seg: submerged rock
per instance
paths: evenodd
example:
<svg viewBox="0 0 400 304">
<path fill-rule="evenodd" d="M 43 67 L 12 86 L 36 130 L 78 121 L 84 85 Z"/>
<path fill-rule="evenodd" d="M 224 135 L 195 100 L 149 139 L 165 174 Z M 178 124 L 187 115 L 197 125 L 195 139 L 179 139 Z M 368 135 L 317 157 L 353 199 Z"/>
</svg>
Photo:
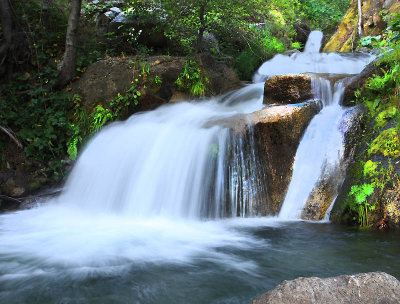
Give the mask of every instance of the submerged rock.
<svg viewBox="0 0 400 304">
<path fill-rule="evenodd" d="M 278 76 L 273 76 L 266 80 L 264 88 L 264 104 L 289 104 L 300 103 L 306 101 L 314 97 L 311 84 L 311 79 L 309 76 L 297 75 L 280 75 Z"/>
<path fill-rule="evenodd" d="M 369 273 L 363 273 L 355 275 L 345 275 L 323 279 L 316 277 L 305 278 L 301 277 L 294 280 L 283 282 L 273 289 L 260 296 L 251 303 L 253 304 L 296 304 L 300 303 L 305 304 L 311 303 L 320 304 L 375 304 L 379 303 L 392 304 L 400 303 L 400 282 L 395 277 L 383 272 L 373 272 Z"/>
</svg>

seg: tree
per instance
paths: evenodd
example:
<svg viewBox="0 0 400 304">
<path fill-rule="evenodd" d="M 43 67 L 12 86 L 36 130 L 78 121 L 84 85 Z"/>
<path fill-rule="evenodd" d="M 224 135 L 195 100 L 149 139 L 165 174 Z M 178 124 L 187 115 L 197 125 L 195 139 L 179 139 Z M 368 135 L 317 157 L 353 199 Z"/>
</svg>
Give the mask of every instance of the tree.
<svg viewBox="0 0 400 304">
<path fill-rule="evenodd" d="M 0 76 L 5 73 L 10 79 L 13 72 L 14 66 L 28 61 L 30 57 L 29 42 L 28 35 L 24 32 L 23 27 L 19 24 L 14 11 L 12 0 L 0 0 L 1 18 L 2 36 L 0 50 Z"/>
<path fill-rule="evenodd" d="M 63 58 L 63 61 L 60 73 L 55 83 L 54 88 L 59 89 L 63 87 L 70 82 L 73 78 L 75 74 L 76 64 L 76 51 L 78 31 L 78 27 L 79 23 L 82 0 L 71 0 L 71 9 L 69 17 L 66 37 L 65 50 Z"/>
<path fill-rule="evenodd" d="M 293 9 L 294 4 L 298 0 L 291 0 L 287 1 L 279 0 L 272 0 L 268 1 L 262 0 L 248 0 L 244 1 L 240 0 L 161 0 L 161 5 L 165 14 L 169 28 L 168 34 L 172 38 L 179 39 L 182 44 L 193 51 L 198 53 L 205 32 L 222 30 L 235 33 L 247 31 L 251 25 L 268 22 L 273 23 L 275 18 L 271 16 L 271 11 L 277 10 L 281 12 L 283 16 L 290 14 L 285 14 Z"/>
<path fill-rule="evenodd" d="M 360 40 L 362 38 L 363 38 L 362 20 L 362 4 L 361 0 L 358 0 L 358 32 Z"/>
</svg>

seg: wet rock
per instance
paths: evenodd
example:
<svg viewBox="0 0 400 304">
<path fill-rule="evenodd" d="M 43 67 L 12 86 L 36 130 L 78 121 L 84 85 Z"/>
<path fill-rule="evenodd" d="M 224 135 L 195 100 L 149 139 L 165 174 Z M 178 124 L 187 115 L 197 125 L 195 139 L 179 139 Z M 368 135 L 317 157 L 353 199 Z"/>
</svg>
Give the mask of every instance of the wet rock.
<svg viewBox="0 0 400 304">
<path fill-rule="evenodd" d="M 320 110 L 320 102 L 316 100 L 296 105 L 277 106 L 263 109 L 253 114 L 252 124 L 254 125 L 254 138 L 260 161 L 260 166 L 262 166 L 266 175 L 268 194 L 268 203 L 264 203 L 260 208 L 262 214 L 277 214 L 281 207 L 284 199 L 291 179 L 295 155 L 302 136 L 310 121 Z"/>
<path fill-rule="evenodd" d="M 312 118 L 321 110 L 321 102 L 317 100 L 312 100 L 301 104 L 279 105 L 270 106 L 250 114 L 242 114 L 232 117 L 224 119 L 220 119 L 206 123 L 203 127 L 212 127 L 216 125 L 223 126 L 231 129 L 247 141 L 251 139 L 258 164 L 257 168 L 252 169 L 252 174 L 257 176 L 259 183 L 263 185 L 267 190 L 264 196 L 259 197 L 254 207 L 259 215 L 275 215 L 279 212 L 286 194 L 291 178 L 296 151 L 304 132 Z"/>
<path fill-rule="evenodd" d="M 357 134 L 361 133 L 365 123 L 365 109 L 360 105 L 347 109 L 343 115 L 339 128 L 343 135 L 343 141 L 344 149 L 342 158 L 339 164 L 325 164 L 321 171 L 322 173 L 320 178 L 310 195 L 304 207 L 301 217 L 302 219 L 318 221 L 319 220 L 323 220 L 329 208 L 339 193 L 347 167 L 354 158 L 355 157 L 356 149 Z"/>
<path fill-rule="evenodd" d="M 295 49 L 296 50 L 289 50 L 284 52 L 283 55 L 290 56 L 294 54 L 300 53 L 300 51 Z"/>
<path fill-rule="evenodd" d="M 342 104 L 344 106 L 350 106 L 354 105 L 354 103 L 350 102 L 355 100 L 354 92 L 361 88 L 362 88 L 368 79 L 375 74 L 379 74 L 380 68 L 377 64 L 378 60 L 376 59 L 370 63 L 365 67 L 361 73 L 351 78 L 348 82 L 345 90 L 344 93 Z"/>
<path fill-rule="evenodd" d="M 273 76 L 266 80 L 264 88 L 264 104 L 287 104 L 300 103 L 308 100 L 313 98 L 313 93 L 311 83 L 311 79 L 309 76 L 295 75 L 284 75 L 280 76 Z"/>
<path fill-rule="evenodd" d="M 400 282 L 395 277 L 383 272 L 373 272 L 354 275 L 346 275 L 322 279 L 315 277 L 306 278 L 302 277 L 289 281 L 284 281 L 276 287 L 262 295 L 253 301 L 252 304 L 296 304 L 300 303 L 305 304 L 311 303 L 338 304 L 375 304 L 380 303 L 391 304 L 400 303 Z"/>
</svg>

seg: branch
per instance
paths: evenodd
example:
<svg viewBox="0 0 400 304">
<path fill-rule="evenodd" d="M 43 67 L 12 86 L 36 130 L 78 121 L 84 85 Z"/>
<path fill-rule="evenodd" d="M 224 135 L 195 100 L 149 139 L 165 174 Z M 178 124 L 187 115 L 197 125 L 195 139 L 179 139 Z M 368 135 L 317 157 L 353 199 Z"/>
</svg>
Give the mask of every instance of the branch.
<svg viewBox="0 0 400 304">
<path fill-rule="evenodd" d="M 16 137 L 15 133 L 12 131 L 4 127 L 3 128 L 0 124 L 0 130 L 4 132 L 6 134 L 16 143 L 18 147 L 22 149 L 23 147 L 21 143 L 20 143 Z"/>
<path fill-rule="evenodd" d="M 15 203 L 21 204 L 22 202 L 22 201 L 5 195 L 1 195 L 0 193 L 0 199 L 8 201 Z"/>
</svg>

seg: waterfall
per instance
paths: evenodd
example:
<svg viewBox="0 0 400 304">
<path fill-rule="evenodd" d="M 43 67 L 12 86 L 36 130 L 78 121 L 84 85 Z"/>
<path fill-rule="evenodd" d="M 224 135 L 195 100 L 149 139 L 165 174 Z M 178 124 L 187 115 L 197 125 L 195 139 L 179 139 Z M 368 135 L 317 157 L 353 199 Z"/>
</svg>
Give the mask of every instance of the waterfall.
<svg viewBox="0 0 400 304">
<path fill-rule="evenodd" d="M 103 270 L 106 275 L 134 269 L 141 262 L 162 264 L 173 262 L 190 264 L 197 260 L 203 264 L 224 263 L 235 269 L 252 272 L 253 261 L 236 257 L 230 250 L 241 252 L 268 242 L 249 235 L 244 229 L 237 231 L 237 225 L 245 225 L 250 221 L 221 219 L 227 217 L 253 217 L 260 214 L 260 208 L 268 196 L 265 178 L 252 128 L 239 128 L 234 118 L 263 109 L 263 80 L 273 75 L 307 73 L 350 74 L 359 73 L 372 58 L 368 55 L 355 58 L 334 54 L 318 54 L 321 33 L 312 33 L 305 52 L 290 56 L 278 55 L 261 66 L 254 77 L 255 83 L 219 97 L 199 102 L 185 102 L 163 106 L 153 111 L 136 114 L 125 121 L 112 123 L 94 136 L 80 154 L 61 195 L 39 208 L 0 215 L 0 280 L 11 281 L 26 277 L 33 281 L 43 275 L 52 279 L 85 275 L 94 276 Z M 344 87 L 340 81 L 333 84 L 326 75 L 316 75 L 313 84 L 314 93 L 325 104 L 322 110 L 311 122 L 302 139 L 297 152 L 292 180 L 279 219 L 299 218 L 304 204 L 320 176 L 338 165 L 342 152 L 342 136 L 337 127 L 343 113 L 339 103 Z M 278 218 L 251 219 L 250 225 L 272 225 L 282 225 Z M 18 286 L 25 285 L 26 281 L 16 281 Z"/>
<path fill-rule="evenodd" d="M 102 130 L 90 143 L 80 156 L 68 180 L 65 191 L 57 200 L 62 204 L 71 205 L 94 212 L 112 212 L 128 214 L 134 217 L 164 216 L 171 218 L 215 218 L 231 216 L 253 216 L 253 204 L 258 194 L 255 185 L 257 180 L 250 169 L 255 167 L 255 154 L 251 139 L 236 135 L 234 131 L 216 124 L 210 127 L 204 127 L 206 122 L 229 117 L 262 107 L 262 86 L 258 85 L 250 85 L 226 97 L 201 103 L 183 103 L 162 107 L 157 110 L 132 116 L 128 121 L 115 123 Z"/>
<path fill-rule="evenodd" d="M 337 61 L 337 54 L 319 54 L 320 44 L 315 43 L 323 38 L 318 35 L 309 35 L 314 38 L 308 42 L 302 59 L 313 58 L 314 64 L 304 72 L 318 73 L 313 75 L 312 86 L 315 97 L 322 101 L 323 109 L 312 120 L 307 128 L 296 153 L 292 177 L 287 193 L 279 214 L 279 218 L 284 220 L 301 218 L 304 206 L 315 188 L 318 187 L 318 182 L 329 175 L 339 174 L 334 189 L 339 186 L 345 170 L 341 167 L 344 150 L 344 135 L 340 129 L 340 125 L 345 109 L 339 105 L 344 95 L 345 86 L 343 78 L 349 75 L 359 73 L 374 58 L 370 56 L 361 57 L 356 62 L 344 57 L 341 61 Z M 334 201 L 336 194 L 331 200 Z"/>
</svg>

